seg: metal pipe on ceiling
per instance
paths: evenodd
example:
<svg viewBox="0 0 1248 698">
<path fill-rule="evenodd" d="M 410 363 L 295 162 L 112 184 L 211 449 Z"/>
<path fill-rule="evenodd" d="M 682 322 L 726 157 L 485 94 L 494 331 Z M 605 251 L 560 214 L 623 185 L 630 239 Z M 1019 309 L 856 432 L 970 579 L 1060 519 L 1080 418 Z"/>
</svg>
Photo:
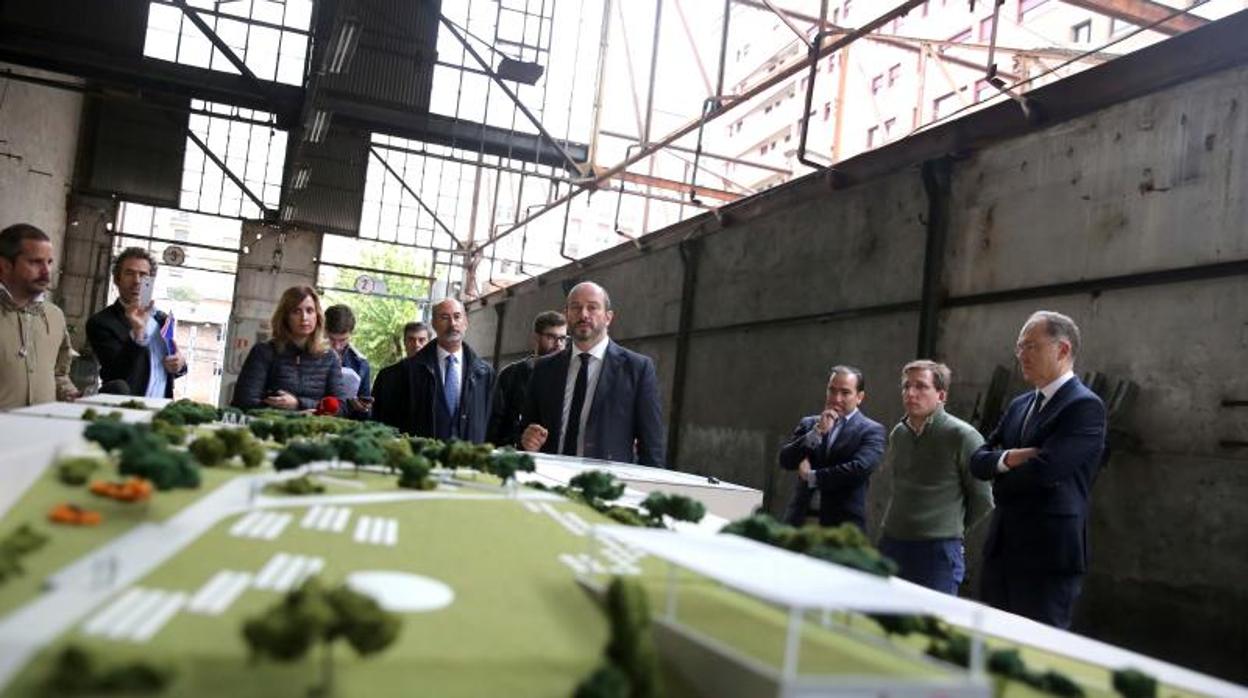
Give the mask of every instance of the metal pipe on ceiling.
<svg viewBox="0 0 1248 698">
<path fill-rule="evenodd" d="M 918 7 L 927 0 L 905 0 L 898 6 L 843 36 L 820 48 L 810 56 L 782 69 L 778 69 L 773 75 L 751 87 L 739 95 L 679 127 L 661 139 L 644 147 L 636 154 L 578 184 L 578 187 L 555 203 L 528 217 L 522 222 L 484 243 L 482 247 L 496 243 L 523 225 L 547 212 L 551 207 L 570 199 L 599 183 L 616 175 L 642 159 L 651 155 L 692 132 L 704 123 L 718 118 L 738 105 L 746 102 L 808 67 L 812 58 L 818 60 L 850 44 L 880 27 Z"/>
</svg>

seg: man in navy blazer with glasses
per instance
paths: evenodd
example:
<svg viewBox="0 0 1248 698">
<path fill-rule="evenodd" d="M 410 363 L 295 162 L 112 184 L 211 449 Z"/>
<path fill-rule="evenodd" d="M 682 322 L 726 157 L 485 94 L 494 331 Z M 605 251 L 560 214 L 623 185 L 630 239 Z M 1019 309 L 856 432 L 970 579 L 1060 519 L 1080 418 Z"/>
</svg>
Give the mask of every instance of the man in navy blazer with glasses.
<svg viewBox="0 0 1248 698">
<path fill-rule="evenodd" d="M 1025 381 L 1035 388 L 1012 400 L 998 426 L 971 458 L 971 473 L 983 480 L 992 481 L 995 505 L 984 549 L 981 597 L 989 605 L 1061 628 L 1068 628 L 1087 565 L 1087 523 L 1090 493 L 1106 443 L 1106 410 L 1100 398 L 1073 376 L 1074 363 L 1080 347 L 1080 331 L 1073 320 L 1057 312 L 1039 311 L 1027 319 L 1018 338 L 1016 353 Z"/>
</svg>

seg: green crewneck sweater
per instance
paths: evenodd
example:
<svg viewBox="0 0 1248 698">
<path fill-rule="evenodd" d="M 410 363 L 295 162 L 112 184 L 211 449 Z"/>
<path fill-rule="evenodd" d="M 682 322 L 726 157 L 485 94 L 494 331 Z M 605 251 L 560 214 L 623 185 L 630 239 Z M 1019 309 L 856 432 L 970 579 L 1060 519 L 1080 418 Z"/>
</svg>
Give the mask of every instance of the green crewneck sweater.
<svg viewBox="0 0 1248 698">
<path fill-rule="evenodd" d="M 970 456 L 985 441 L 972 426 L 939 408 L 929 417 L 921 434 L 916 434 L 904 419 L 891 430 L 884 466 L 891 475 L 892 491 L 883 526 L 884 535 L 898 540 L 924 540 L 958 538 L 992 511 L 993 501 L 990 483 L 976 479 L 969 471 Z"/>
</svg>

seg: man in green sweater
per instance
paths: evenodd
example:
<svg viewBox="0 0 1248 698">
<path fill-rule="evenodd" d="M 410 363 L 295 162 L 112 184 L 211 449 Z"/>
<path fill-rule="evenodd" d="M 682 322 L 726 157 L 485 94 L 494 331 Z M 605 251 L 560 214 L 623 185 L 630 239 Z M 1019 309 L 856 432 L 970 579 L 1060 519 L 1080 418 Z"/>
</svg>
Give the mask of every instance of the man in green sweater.
<svg viewBox="0 0 1248 698">
<path fill-rule="evenodd" d="M 993 509 L 992 489 L 969 472 L 969 458 L 985 440 L 972 426 L 943 410 L 952 373 L 945 364 L 919 359 L 902 368 L 902 397 L 906 414 L 890 433 L 884 468 L 892 475 L 892 491 L 884 519 L 880 551 L 899 564 L 901 578 L 955 596 L 965 574 L 963 539 L 965 532 L 986 517 Z"/>
</svg>

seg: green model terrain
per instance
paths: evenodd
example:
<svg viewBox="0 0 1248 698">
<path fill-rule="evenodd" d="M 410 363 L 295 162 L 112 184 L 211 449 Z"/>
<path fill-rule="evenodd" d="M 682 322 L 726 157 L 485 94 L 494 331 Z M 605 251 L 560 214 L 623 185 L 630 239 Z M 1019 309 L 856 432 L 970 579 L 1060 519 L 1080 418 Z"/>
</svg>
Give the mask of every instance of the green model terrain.
<svg viewBox="0 0 1248 698">
<path fill-rule="evenodd" d="M 0 521 L 0 539 L 26 522 L 51 538 L 45 547 L 22 559 L 23 573 L 0 584 L 0 617 L 38 595 L 45 578 L 78 559 L 141 524 L 164 521 L 223 483 L 244 472 L 240 469 L 202 469 L 202 485 L 197 489 L 178 489 L 154 493 L 148 502 L 127 503 L 91 494 L 85 486 L 68 486 L 58 480 L 55 467 L 49 467 Z M 68 503 L 102 513 L 103 521 L 99 526 L 77 526 L 51 523 L 47 517 L 49 511 L 60 503 Z M 116 473 L 100 471 L 91 479 L 116 479 Z"/>
<path fill-rule="evenodd" d="M 343 646 L 336 647 L 334 665 L 337 696 L 566 696 L 600 662 L 608 624 L 593 597 L 581 589 L 559 555 L 589 553 L 605 563 L 596 541 L 570 532 L 545 513 L 530 511 L 520 499 L 476 499 L 456 495 L 499 492 L 493 475 L 468 476 L 461 489 L 426 492 L 431 498 L 385 503 L 350 503 L 351 519 L 341 533 L 304 529 L 299 523 L 315 499 L 269 494 L 290 504 L 266 510 L 290 514 L 293 519 L 274 540 L 233 537 L 228 531 L 244 514 L 229 516 L 135 584 L 146 589 L 195 593 L 222 569 L 257 574 L 277 552 L 323 558 L 322 580 L 335 585 L 355 571 L 397 571 L 429 577 L 450 586 L 456 599 L 444 609 L 402 615 L 402 630 L 394 645 L 363 660 Z M 69 644 L 85 647 L 106 662 L 142 661 L 176 668 L 176 679 L 163 695 L 303 696 L 320 675 L 320 655 L 292 663 L 251 662 L 241 633 L 242 623 L 275 603 L 283 594 L 249 587 L 219 616 L 180 611 L 147 643 L 115 641 L 81 633 L 82 624 L 108 606 L 102 604 L 41 653 L 9 685 L 4 696 L 47 696 L 44 684 L 56 656 Z M 0 522 L 0 537 L 28 522 L 52 538 L 48 545 L 23 559 L 25 573 L 0 586 L 0 617 L 35 597 L 46 577 L 141 523 L 164 521 L 235 476 L 259 474 L 239 467 L 203 468 L 200 489 L 157 492 L 149 503 L 128 504 L 90 495 L 85 486 L 62 485 L 51 467 Z M 831 627 L 820 624 L 820 614 L 808 613 L 801 633 L 800 674 L 926 679 L 949 675 L 950 669 L 921 657 L 928 640 L 917 635 L 889 638 L 875 622 L 861 615 L 835 613 Z M 779 670 L 785 643 L 788 612 L 682 570 L 677 601 L 677 622 Z M 1054 669 L 1078 681 L 1089 698 L 1112 697 L 1111 669 L 1023 647 L 1021 656 L 1032 670 Z M 394 475 L 346 468 L 327 473 L 325 495 L 401 492 Z M 397 546 L 356 543 L 353 532 L 360 516 L 394 518 L 398 523 Z M 644 558 L 638 564 L 654 616 L 662 616 L 666 603 L 667 563 Z M 65 501 L 101 512 L 105 522 L 96 528 L 53 525 L 45 520 L 48 509 Z M 996 695 L 1020 698 L 1048 695 L 1017 681 L 999 681 Z M 591 523 L 613 523 L 589 506 L 569 501 L 554 505 Z M 667 668 L 668 695 L 693 695 Z M 1159 685 L 1161 697 L 1190 695 Z M 990 638 L 989 650 L 1013 646 Z"/>
<path fill-rule="evenodd" d="M 230 517 L 137 584 L 143 588 L 195 592 L 221 569 L 258 572 L 277 551 L 325 558 L 324 579 L 334 583 L 356 570 L 402 571 L 438 579 L 455 590 L 451 606 L 430 612 L 403 614 L 403 630 L 394 645 L 376 657 L 361 660 L 340 647 L 335 666 L 337 686 L 342 696 L 479 695 L 540 696 L 566 695 L 597 660 L 606 637 L 605 620 L 591 598 L 576 587 L 569 569 L 557 560 L 559 554 L 584 551 L 587 539 L 572 536 L 548 516 L 527 511 L 517 500 L 461 501 L 428 500 L 372 505 L 353 505 L 352 523 L 340 534 L 299 528 L 305 508 L 282 509 L 296 518 L 274 541 L 235 538 L 227 532 L 238 517 Z M 300 695 L 300 686 L 312 686 L 318 667 L 312 659 L 292 665 L 270 663 L 250 665 L 240 629 L 244 620 L 276 601 L 278 592 L 248 589 L 219 617 L 180 612 L 148 643 L 142 645 L 88 637 L 75 630 L 46 650 L 12 683 L 6 696 L 36 695 L 56 653 L 70 641 L 94 650 L 106 660 L 142 659 L 176 665 L 179 674 L 167 694 L 251 696 Z M 399 520 L 399 543 L 394 547 L 360 544 L 352 538 L 355 516 L 389 516 Z"/>
</svg>

